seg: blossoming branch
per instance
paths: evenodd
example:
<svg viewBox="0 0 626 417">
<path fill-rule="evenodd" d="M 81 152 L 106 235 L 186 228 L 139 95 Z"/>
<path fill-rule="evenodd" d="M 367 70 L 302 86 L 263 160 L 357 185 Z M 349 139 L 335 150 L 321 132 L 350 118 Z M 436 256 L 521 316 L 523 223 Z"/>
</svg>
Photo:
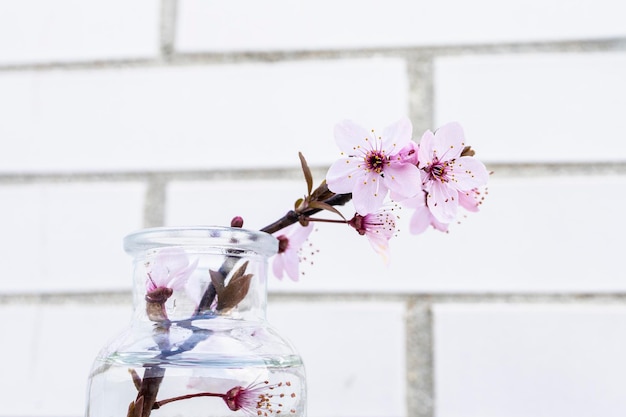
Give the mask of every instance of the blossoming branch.
<svg viewBox="0 0 626 417">
<path fill-rule="evenodd" d="M 314 190 L 312 174 L 304 157 L 299 155 L 308 191 L 283 216 L 261 230 L 274 235 L 278 242 L 278 251 L 272 262 L 273 273 L 280 279 L 285 275 L 297 281 L 299 272 L 299 251 L 313 229 L 313 222 L 328 222 L 349 227 L 367 238 L 376 252 L 386 257 L 389 251 L 389 241 L 395 234 L 397 221 L 393 203 L 413 209 L 409 229 L 414 234 L 422 233 L 430 226 L 440 231 L 446 231 L 461 209 L 476 212 L 482 201 L 489 174 L 484 165 L 474 157 L 474 152 L 466 143 L 464 133 L 459 123 L 450 123 L 433 132 L 426 130 L 419 143 L 413 141 L 411 121 L 404 117 L 378 134 L 346 120 L 335 127 L 335 139 L 342 156 L 330 166 L 324 181 Z M 213 332 L 200 324 L 238 311 L 250 290 L 254 274 L 236 250 L 224 254 L 219 267 L 214 269 L 204 266 L 179 247 L 164 247 L 153 254 L 145 264 L 145 311 L 148 320 L 154 323 L 152 334 L 155 355 L 153 364 L 144 368 L 143 378 L 134 370 L 130 376 L 138 392 L 128 407 L 128 417 L 149 417 L 152 411 L 193 398 L 220 399 L 229 410 L 242 412 L 248 416 L 296 413 L 299 398 L 295 391 L 278 392 L 292 386 L 290 381 L 275 382 L 252 380 L 217 391 L 201 388 L 214 386 L 208 377 L 189 385 L 191 392 L 168 398 L 159 398 L 159 389 L 167 371 L 159 361 L 191 351 L 212 337 Z M 194 306 L 189 316 L 170 318 L 176 309 L 176 294 Z M 352 201 L 354 208 L 350 217 L 345 217 L 339 209 Z M 188 334 L 182 341 L 173 344 L 171 328 L 177 328 L 175 335 Z M 243 227 L 243 219 L 234 217 L 231 227 Z M 322 211 L 332 213 L 336 218 L 316 217 Z"/>
<path fill-rule="evenodd" d="M 312 230 L 311 221 L 330 221 L 311 217 L 318 210 L 330 210 L 342 218 L 333 222 L 348 224 L 359 233 L 367 237 L 376 252 L 387 258 L 389 247 L 388 242 L 394 236 L 397 219 L 389 200 L 414 210 L 410 220 L 409 229 L 412 234 L 421 234 L 430 226 L 440 231 L 448 231 L 448 225 L 457 219 L 459 208 L 475 213 L 483 200 L 489 173 L 483 163 L 473 157 L 475 152 L 466 143 L 462 127 L 457 123 L 446 124 L 434 132 L 426 131 L 418 144 L 412 140 L 412 124 L 408 118 L 404 118 L 384 129 L 380 135 L 347 120 L 335 125 L 335 140 L 341 151 L 341 158 L 332 164 L 323 183 L 313 192 L 311 173 L 302 155 L 300 156 L 304 173 L 308 186 L 308 193 L 306 197 L 297 201 L 295 208 L 279 221 L 262 229 L 275 235 L 279 241 L 279 252 L 273 262 L 273 272 L 279 279 L 286 275 L 294 280 L 298 279 L 298 252 Z M 356 212 L 348 221 L 334 206 L 346 204 L 351 198 Z"/>
</svg>

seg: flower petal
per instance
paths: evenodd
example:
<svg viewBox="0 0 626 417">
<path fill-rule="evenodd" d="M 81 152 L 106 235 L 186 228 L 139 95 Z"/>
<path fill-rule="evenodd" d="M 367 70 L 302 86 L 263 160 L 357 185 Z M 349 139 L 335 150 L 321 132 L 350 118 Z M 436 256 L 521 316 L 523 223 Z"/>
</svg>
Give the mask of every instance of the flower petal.
<svg viewBox="0 0 626 417">
<path fill-rule="evenodd" d="M 343 158 L 334 162 L 329 169 L 326 175 L 326 181 L 329 189 L 335 193 L 351 193 L 357 181 L 366 174 L 364 170 L 358 168 L 358 163 L 356 158 Z"/>
<path fill-rule="evenodd" d="M 432 216 L 427 206 L 423 204 L 423 206 L 417 208 L 412 215 L 409 225 L 409 229 L 410 233 L 415 234 L 420 234 L 424 232 L 430 225 Z"/>
<path fill-rule="evenodd" d="M 393 163 L 386 167 L 384 172 L 385 174 L 382 179 L 385 186 L 393 192 L 401 195 L 405 197 L 412 197 L 421 192 L 421 175 L 419 170 L 415 165 L 407 164 L 393 164 Z"/>
<path fill-rule="evenodd" d="M 177 271 L 171 271 L 175 273 L 170 274 L 171 279 L 167 285 L 168 288 L 175 290 L 179 290 L 184 288 L 189 278 L 196 268 L 198 264 L 199 259 L 197 259 L 185 268 L 181 270 Z"/>
<path fill-rule="evenodd" d="M 290 279 L 294 281 L 298 281 L 299 277 L 299 259 L 298 250 L 289 249 L 283 253 L 283 262 L 284 270 L 287 275 Z"/>
<path fill-rule="evenodd" d="M 412 130 L 413 130 L 411 122 L 407 117 L 404 117 L 383 130 L 382 137 L 382 149 L 384 149 L 388 155 L 395 155 L 407 145 L 408 145 L 412 138 Z"/>
<path fill-rule="evenodd" d="M 362 181 L 358 181 L 352 193 L 352 198 L 355 209 L 359 214 L 364 215 L 375 212 L 377 210 L 381 207 L 386 196 L 388 190 L 380 180 L 380 176 L 376 174 L 368 174 Z"/>
<path fill-rule="evenodd" d="M 465 146 L 465 137 L 463 129 L 459 123 L 452 122 L 443 126 L 436 130 L 433 151 L 440 160 L 445 161 L 454 159 L 460 156 Z"/>
<path fill-rule="evenodd" d="M 284 258 L 281 253 L 281 255 L 276 254 L 278 255 L 275 255 L 272 264 L 272 269 L 274 276 L 280 280 L 282 280 L 285 268 L 284 265 Z"/>
<path fill-rule="evenodd" d="M 427 205 L 436 220 L 445 223 L 451 223 L 456 217 L 458 205 L 458 193 L 456 190 L 449 187 L 444 183 L 435 180 L 431 185 L 428 191 L 427 200 Z"/>
<path fill-rule="evenodd" d="M 418 146 L 418 167 L 422 168 L 432 163 L 433 156 L 434 134 L 430 130 L 426 130 L 423 134 Z"/>
<path fill-rule="evenodd" d="M 453 165 L 453 180 L 450 185 L 459 190 L 469 190 L 483 186 L 488 182 L 489 173 L 484 164 L 475 158 L 467 156 L 458 158 Z"/>
<path fill-rule="evenodd" d="M 359 146 L 364 147 L 368 150 L 372 147 L 367 140 L 372 141 L 372 136 L 369 131 L 349 120 L 345 120 L 335 125 L 334 132 L 335 140 L 337 145 L 341 151 L 348 155 L 355 155 L 355 147 Z"/>
</svg>

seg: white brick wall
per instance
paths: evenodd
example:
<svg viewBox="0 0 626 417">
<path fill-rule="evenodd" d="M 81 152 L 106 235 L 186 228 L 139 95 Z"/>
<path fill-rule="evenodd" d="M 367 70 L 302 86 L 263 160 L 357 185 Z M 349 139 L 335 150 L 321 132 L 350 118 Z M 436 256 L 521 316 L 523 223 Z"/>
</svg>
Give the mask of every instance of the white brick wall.
<svg viewBox="0 0 626 417">
<path fill-rule="evenodd" d="M 233 1 L 162 0 L 77 2 L 72 0 L 0 2 L 0 262 L 0 357 L 7 359 L 0 375 L 0 417 L 77 417 L 83 414 L 85 380 L 94 352 L 129 319 L 130 261 L 121 249 L 122 236 L 140 227 L 158 225 L 227 224 L 233 215 L 243 215 L 249 228 L 260 228 L 284 213 L 304 191 L 296 152 L 303 151 L 319 179 L 338 154 L 332 136 L 333 124 L 346 117 L 377 128 L 407 114 L 414 120 L 416 140 L 422 131 L 455 119 L 464 125 L 469 142 L 494 173 L 485 205 L 443 235 L 431 231 L 417 238 L 409 236 L 404 212 L 399 236 L 392 244 L 392 264 L 386 268 L 358 234 L 320 226 L 310 239 L 318 253 L 299 282 L 271 280 L 269 320 L 300 349 L 307 365 L 311 417 L 619 416 L 626 406 L 622 392 L 626 276 L 622 271 L 626 162 L 626 77 L 626 35 L 623 4 L 607 0 L 497 2 L 492 0 L 423 2 Z"/>
<path fill-rule="evenodd" d="M 79 0 L 27 0 L 16 2 L 3 0 L 0 4 L 0 64 L 16 65 L 30 63 L 47 63 L 53 61 L 69 62 L 114 59 L 132 59 L 154 57 L 159 53 L 159 19 L 160 11 L 159 2 L 150 0 L 135 0 L 130 4 L 122 0 L 99 0 L 86 3 Z"/>
</svg>

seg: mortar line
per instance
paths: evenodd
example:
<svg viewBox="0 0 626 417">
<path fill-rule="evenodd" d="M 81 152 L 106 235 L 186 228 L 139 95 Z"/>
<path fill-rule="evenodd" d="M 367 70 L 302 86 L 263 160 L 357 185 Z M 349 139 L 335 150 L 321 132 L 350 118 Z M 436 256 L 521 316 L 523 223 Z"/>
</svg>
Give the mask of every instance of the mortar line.
<svg viewBox="0 0 626 417">
<path fill-rule="evenodd" d="M 44 173 L 36 172 L 0 173 L 0 184 L 54 183 L 73 182 L 108 182 L 131 181 L 151 181 L 158 176 L 161 180 L 174 181 L 199 181 L 264 179 L 299 180 L 303 178 L 300 168 L 294 167 L 288 168 L 231 169 L 215 170 L 183 170 L 154 172 L 150 171 L 84 172 L 52 172 Z M 488 168 L 498 173 L 498 177 L 509 177 L 548 176 L 595 175 L 600 176 L 616 174 L 622 175 L 626 174 L 626 161 L 620 162 L 612 161 L 598 162 L 528 163 L 509 163 L 487 162 Z M 323 178 L 328 168 L 327 166 L 311 166 L 312 171 L 315 178 Z"/>
<path fill-rule="evenodd" d="M 174 53 L 175 47 L 175 41 L 177 22 L 178 0 L 161 0 L 160 23 L 160 50 L 161 56 L 165 61 L 170 61 Z"/>
<path fill-rule="evenodd" d="M 527 304 L 593 305 L 626 305 L 626 290 L 619 290 L 614 292 L 567 292 L 533 293 L 518 292 L 498 293 L 363 293 L 352 292 L 346 293 L 314 292 L 281 292 L 271 291 L 267 294 L 269 300 L 275 302 L 291 302 L 306 303 L 329 302 L 393 302 L 408 303 L 412 305 L 459 304 Z M 104 290 L 61 292 L 56 291 L 42 292 L 17 292 L 0 294 L 0 304 L 21 301 L 25 303 L 54 302 L 61 300 L 76 300 L 100 298 L 105 300 L 111 297 L 116 297 L 130 293 L 130 288 L 117 290 Z"/>
<path fill-rule="evenodd" d="M 406 324 L 405 353 L 406 361 L 405 372 L 406 400 L 407 416 L 416 417 L 433 417 L 436 399 L 434 389 L 434 364 L 433 357 L 434 353 L 433 336 L 432 304 L 428 298 L 422 298 L 418 300 L 410 299 L 406 305 Z"/>
<path fill-rule="evenodd" d="M 407 58 L 407 68 L 409 84 L 409 116 L 413 123 L 414 132 L 422 132 L 433 128 L 434 120 L 434 85 L 433 56 L 426 54 L 414 54 Z"/>
<path fill-rule="evenodd" d="M 143 223 L 145 228 L 163 226 L 165 223 L 165 210 L 167 194 L 167 182 L 160 177 L 155 176 L 148 181 L 144 200 Z"/>
<path fill-rule="evenodd" d="M 95 70 L 128 68 L 161 67 L 166 56 L 167 65 L 194 65 L 296 61 L 317 60 L 327 60 L 381 57 L 406 57 L 417 54 L 440 56 L 464 54 L 504 54 L 529 53 L 561 53 L 578 52 L 585 53 L 619 51 L 626 51 L 626 38 L 622 37 L 588 40 L 589 39 L 541 42 L 479 43 L 471 44 L 434 46 L 429 45 L 405 47 L 336 49 L 277 51 L 177 53 L 173 44 L 175 40 L 175 22 L 170 21 L 175 18 L 176 0 L 163 0 L 161 15 L 167 14 L 169 21 L 162 20 L 161 25 L 168 25 L 161 28 L 161 55 L 152 58 L 122 59 L 108 59 L 88 61 L 57 61 L 37 63 L 0 64 L 0 72 L 27 71 L 42 71 L 58 69 L 69 70 Z"/>
</svg>

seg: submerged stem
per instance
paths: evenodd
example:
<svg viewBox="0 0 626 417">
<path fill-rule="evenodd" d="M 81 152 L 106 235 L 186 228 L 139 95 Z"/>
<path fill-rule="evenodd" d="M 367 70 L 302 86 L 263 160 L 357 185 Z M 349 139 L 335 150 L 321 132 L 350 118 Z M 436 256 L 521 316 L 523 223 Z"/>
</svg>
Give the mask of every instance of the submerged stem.
<svg viewBox="0 0 626 417">
<path fill-rule="evenodd" d="M 164 405 L 173 402 L 188 399 L 199 397 L 218 397 L 224 399 L 227 394 L 214 393 L 206 392 L 198 393 L 183 395 L 162 400 L 154 403 L 151 409 L 158 409 Z"/>
</svg>

